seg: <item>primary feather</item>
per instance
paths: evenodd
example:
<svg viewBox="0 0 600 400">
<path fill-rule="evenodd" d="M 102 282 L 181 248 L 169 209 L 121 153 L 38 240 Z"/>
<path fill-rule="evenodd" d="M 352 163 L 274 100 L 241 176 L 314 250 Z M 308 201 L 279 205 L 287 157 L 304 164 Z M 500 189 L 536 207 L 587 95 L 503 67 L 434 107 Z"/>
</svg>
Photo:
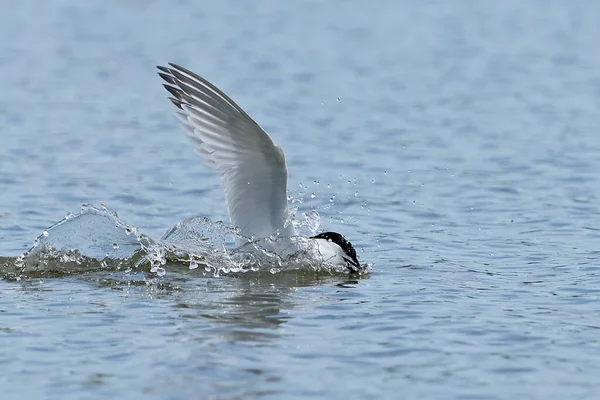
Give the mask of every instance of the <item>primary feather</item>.
<svg viewBox="0 0 600 400">
<path fill-rule="evenodd" d="M 236 245 L 244 244 L 246 238 L 265 238 L 275 236 L 295 236 L 293 225 L 290 220 L 287 196 L 287 167 L 282 149 L 274 143 L 265 131 L 240 108 L 234 101 L 205 79 L 182 67 L 171 63 L 169 68 L 158 66 L 159 74 L 166 82 L 164 86 L 172 96 L 171 100 L 177 107 L 176 115 L 193 142 L 196 150 L 211 168 L 220 171 L 231 222 L 237 228 L 243 237 L 236 237 Z"/>
</svg>

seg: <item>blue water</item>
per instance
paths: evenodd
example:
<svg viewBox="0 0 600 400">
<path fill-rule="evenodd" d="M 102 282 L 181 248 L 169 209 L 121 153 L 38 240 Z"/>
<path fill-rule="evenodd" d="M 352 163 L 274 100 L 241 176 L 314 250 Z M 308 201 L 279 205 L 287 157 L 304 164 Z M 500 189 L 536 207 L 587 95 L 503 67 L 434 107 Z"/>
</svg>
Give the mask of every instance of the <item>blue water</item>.
<svg viewBox="0 0 600 400">
<path fill-rule="evenodd" d="M 0 18 L 0 205 L 0 261 L 5 279 L 0 281 L 0 387 L 3 399 L 125 398 L 132 399 L 242 398 L 595 399 L 600 391 L 600 249 L 600 24 L 600 3 L 589 1 L 420 2 L 416 1 L 347 2 L 133 1 L 108 4 L 97 0 L 45 2 L 31 0 L 4 4 Z M 344 233 L 357 247 L 360 260 L 372 264 L 371 275 L 359 279 L 342 275 L 262 274 L 218 277 L 179 265 L 166 264 L 164 277 L 145 270 L 108 269 L 67 272 L 58 264 L 16 281 L 11 273 L 15 258 L 29 248 L 40 233 L 85 203 L 103 204 L 145 235 L 158 239 L 176 223 L 192 216 L 208 216 L 214 221 L 228 221 L 218 176 L 202 164 L 179 127 L 153 66 L 171 61 L 184 65 L 210 80 L 237 101 L 285 150 L 290 175 L 289 188 L 300 213 L 318 210 L 322 228 Z"/>
</svg>

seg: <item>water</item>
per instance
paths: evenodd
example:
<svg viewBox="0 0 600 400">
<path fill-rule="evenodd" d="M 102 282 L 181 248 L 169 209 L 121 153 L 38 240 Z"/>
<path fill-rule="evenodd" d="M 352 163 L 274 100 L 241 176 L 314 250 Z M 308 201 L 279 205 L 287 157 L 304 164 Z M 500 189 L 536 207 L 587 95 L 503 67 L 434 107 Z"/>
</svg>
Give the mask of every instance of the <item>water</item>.
<svg viewBox="0 0 600 400">
<path fill-rule="evenodd" d="M 369 277 L 305 273 L 265 273 L 215 277 L 200 268 L 168 263 L 162 277 L 145 269 L 93 269 L 68 273 L 56 266 L 26 279 L 0 281 L 0 386 L 4 398 L 171 398 L 478 398 L 596 398 L 599 391 L 600 256 L 600 134 L 600 54 L 597 49 L 599 6 L 596 2 L 518 1 L 463 3 L 421 2 L 305 2 L 295 5 L 279 1 L 202 3 L 133 1 L 108 7 L 103 1 L 24 2 L 6 4 L 0 16 L 0 68 L 3 78 L 0 100 L 0 265 L 10 265 L 45 229 L 85 203 L 104 204 L 125 223 L 156 239 L 178 222 L 198 215 L 228 221 L 218 178 L 194 154 L 176 122 L 153 65 L 173 61 L 199 72 L 234 98 L 285 150 L 290 173 L 289 190 L 301 212 L 319 211 L 322 229 L 343 232 L 356 245 L 361 261 L 374 264 Z"/>
</svg>

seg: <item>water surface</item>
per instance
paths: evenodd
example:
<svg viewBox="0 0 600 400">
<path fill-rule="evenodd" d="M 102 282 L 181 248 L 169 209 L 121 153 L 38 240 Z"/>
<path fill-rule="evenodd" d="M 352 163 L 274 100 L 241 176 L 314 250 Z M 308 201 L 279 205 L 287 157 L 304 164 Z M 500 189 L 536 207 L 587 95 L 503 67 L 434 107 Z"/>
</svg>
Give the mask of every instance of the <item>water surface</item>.
<svg viewBox="0 0 600 400">
<path fill-rule="evenodd" d="M 121 220 L 156 239 L 178 222 L 197 215 L 228 221 L 218 177 L 198 160 L 177 123 L 153 65 L 174 61 L 204 75 L 237 101 L 284 148 L 290 173 L 289 189 L 301 213 L 316 209 L 321 215 L 321 228 L 345 233 L 374 271 L 367 277 L 289 273 L 215 277 L 182 265 L 166 265 L 164 277 L 145 270 L 98 270 L 0 281 L 0 385 L 4 398 L 266 398 L 412 398 L 424 399 L 595 398 L 599 390 L 600 205 L 600 54 L 598 50 L 600 7 L 596 2 L 515 1 L 448 4 L 440 2 L 329 2 L 227 1 L 218 3 L 133 1 L 108 7 L 104 1 L 14 2 L 4 7 L 0 19 L 0 62 L 3 81 L 0 102 L 0 264 L 12 263 L 45 229 L 85 203 L 106 204 Z"/>
</svg>

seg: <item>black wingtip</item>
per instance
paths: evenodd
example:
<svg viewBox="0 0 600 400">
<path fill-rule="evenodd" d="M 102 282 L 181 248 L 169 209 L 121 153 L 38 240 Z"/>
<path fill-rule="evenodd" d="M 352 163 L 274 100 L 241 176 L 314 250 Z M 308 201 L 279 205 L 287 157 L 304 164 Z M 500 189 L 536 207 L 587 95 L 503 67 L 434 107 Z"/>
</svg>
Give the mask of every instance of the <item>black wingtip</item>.
<svg viewBox="0 0 600 400">
<path fill-rule="evenodd" d="M 166 73 L 170 73 L 170 72 L 169 68 L 163 66 L 157 65 L 156 68 L 161 71 Z"/>
<path fill-rule="evenodd" d="M 176 98 L 181 99 L 183 96 L 183 91 L 180 89 L 174 86 L 172 86 L 169 84 L 163 84 L 163 87 L 172 95 Z"/>
<path fill-rule="evenodd" d="M 199 80 L 204 83 L 210 87 L 214 89 L 213 85 L 211 84 L 203 78 L 186 68 L 174 63 L 169 63 L 169 64 L 172 68 L 173 69 L 169 69 L 169 73 L 175 76 L 176 77 L 184 75 L 184 74 L 195 79 Z"/>
<path fill-rule="evenodd" d="M 183 67 L 182 67 L 179 65 L 175 63 L 169 62 L 168 64 L 172 67 L 176 69 L 183 70 L 187 70 Z"/>
<path fill-rule="evenodd" d="M 168 98 L 177 108 L 182 109 L 183 109 L 182 104 L 184 103 L 180 100 L 172 97 L 168 97 Z"/>
<path fill-rule="evenodd" d="M 176 85 L 177 83 L 175 79 L 172 75 L 165 73 L 159 72 L 158 75 L 165 81 L 170 84 Z"/>
</svg>

